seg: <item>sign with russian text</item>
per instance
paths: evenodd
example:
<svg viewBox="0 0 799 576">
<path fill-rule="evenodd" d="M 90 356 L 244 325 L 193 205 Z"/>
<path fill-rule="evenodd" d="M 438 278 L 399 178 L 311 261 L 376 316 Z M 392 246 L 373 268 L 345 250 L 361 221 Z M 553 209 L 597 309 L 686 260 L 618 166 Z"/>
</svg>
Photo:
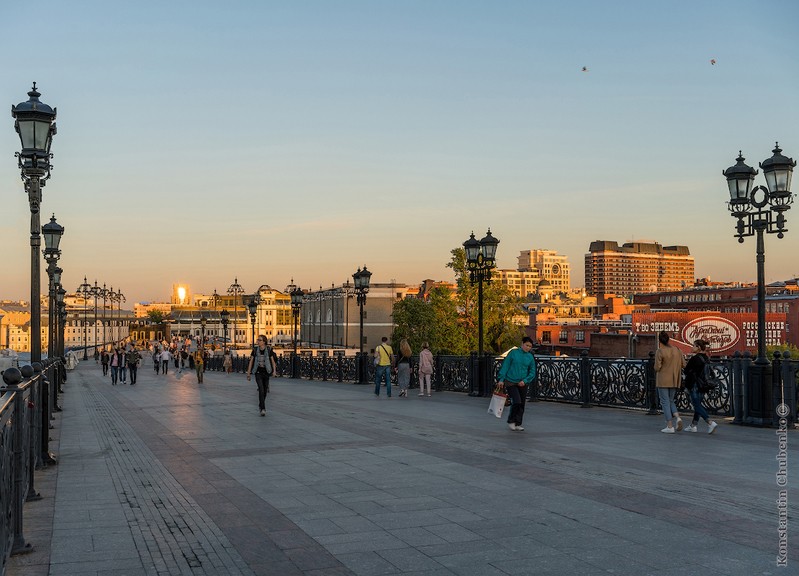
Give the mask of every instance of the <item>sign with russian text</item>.
<svg viewBox="0 0 799 576">
<path fill-rule="evenodd" d="M 709 354 L 714 355 L 729 355 L 748 350 L 755 353 L 757 346 L 757 313 L 722 313 L 706 312 L 649 312 L 633 313 L 632 329 L 636 333 L 649 333 L 656 334 L 664 330 L 679 347 L 687 351 L 691 349 L 693 341 L 701 339 L 709 343 Z M 786 313 L 768 313 L 766 317 L 765 345 L 778 345 L 787 341 Z"/>
</svg>

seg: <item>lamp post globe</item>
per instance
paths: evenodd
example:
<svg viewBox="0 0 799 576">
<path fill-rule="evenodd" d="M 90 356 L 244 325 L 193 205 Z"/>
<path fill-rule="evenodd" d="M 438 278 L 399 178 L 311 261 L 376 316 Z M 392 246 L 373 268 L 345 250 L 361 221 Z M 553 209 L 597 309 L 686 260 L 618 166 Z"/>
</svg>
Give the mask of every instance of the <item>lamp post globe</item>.
<svg viewBox="0 0 799 576">
<path fill-rule="evenodd" d="M 252 346 L 255 346 L 255 326 L 256 318 L 258 303 L 254 297 L 248 301 L 247 306 L 250 317 L 251 323 L 251 338 Z"/>
<path fill-rule="evenodd" d="M 757 290 L 757 357 L 747 373 L 748 383 L 743 389 L 745 395 L 741 410 L 736 410 L 735 422 L 756 425 L 770 425 L 775 418 L 772 389 L 772 368 L 766 354 L 765 256 L 764 234 L 775 234 L 782 239 L 787 230 L 785 212 L 790 209 L 793 199 L 790 189 L 793 168 L 797 165 L 794 160 L 783 155 L 777 143 L 772 156 L 759 164 L 766 178 L 766 186 L 754 186 L 758 171 L 744 163 L 745 159 L 740 151 L 735 164 L 722 172 L 726 179 L 730 197 L 728 208 L 731 214 L 736 219 L 735 236 L 741 244 L 746 237 L 756 236 Z"/>
</svg>

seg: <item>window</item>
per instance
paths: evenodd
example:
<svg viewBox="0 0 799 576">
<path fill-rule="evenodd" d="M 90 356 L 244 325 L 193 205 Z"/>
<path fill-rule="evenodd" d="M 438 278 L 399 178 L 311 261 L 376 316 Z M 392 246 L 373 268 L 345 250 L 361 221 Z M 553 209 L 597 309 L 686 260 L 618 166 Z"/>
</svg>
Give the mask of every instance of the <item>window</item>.
<svg viewBox="0 0 799 576">
<path fill-rule="evenodd" d="M 568 331 L 562 329 L 559 333 L 559 343 L 567 343 L 568 341 Z"/>
<path fill-rule="evenodd" d="M 575 331 L 575 341 L 578 342 L 585 342 L 585 331 L 583 330 L 577 330 L 579 331 Z"/>
<path fill-rule="evenodd" d="M 547 330 L 542 332 L 542 342 L 547 343 L 551 343 L 551 332 Z"/>
</svg>

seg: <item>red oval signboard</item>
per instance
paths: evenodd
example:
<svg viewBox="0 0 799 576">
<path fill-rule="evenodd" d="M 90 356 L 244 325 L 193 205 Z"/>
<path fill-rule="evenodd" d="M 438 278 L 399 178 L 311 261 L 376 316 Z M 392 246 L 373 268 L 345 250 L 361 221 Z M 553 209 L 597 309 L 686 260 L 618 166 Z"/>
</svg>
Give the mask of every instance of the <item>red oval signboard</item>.
<svg viewBox="0 0 799 576">
<path fill-rule="evenodd" d="M 736 346 L 740 338 L 740 332 L 738 326 L 731 321 L 721 317 L 701 317 L 692 320 L 683 326 L 682 335 L 684 341 L 692 344 L 694 340 L 701 339 L 709 342 L 708 352 L 715 353 L 723 352 Z"/>
</svg>

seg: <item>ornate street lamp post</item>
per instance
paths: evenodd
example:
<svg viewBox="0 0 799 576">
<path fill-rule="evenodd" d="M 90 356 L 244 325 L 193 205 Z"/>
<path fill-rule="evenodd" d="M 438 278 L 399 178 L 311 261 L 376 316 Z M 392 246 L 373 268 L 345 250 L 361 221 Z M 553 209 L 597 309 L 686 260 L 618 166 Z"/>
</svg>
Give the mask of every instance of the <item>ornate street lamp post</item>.
<svg viewBox="0 0 799 576">
<path fill-rule="evenodd" d="M 369 290 L 370 279 L 372 274 L 365 266 L 361 269 L 360 267 L 353 275 L 354 287 L 359 307 L 359 313 L 360 323 L 358 375 L 358 383 L 365 384 L 367 380 L 367 363 L 364 357 L 364 340 L 363 331 L 364 307 L 366 300 L 366 296 Z"/>
<path fill-rule="evenodd" d="M 102 318 L 103 332 L 102 349 L 105 350 L 106 348 L 107 342 L 106 323 L 107 325 L 106 314 L 107 299 L 110 292 L 105 283 L 100 291 L 103 301 Z"/>
<path fill-rule="evenodd" d="M 117 310 L 117 323 L 119 327 L 118 334 L 118 340 L 121 341 L 123 340 L 122 335 L 123 331 L 121 326 L 121 303 L 126 302 L 126 298 L 124 294 L 119 289 L 116 294 Z"/>
<path fill-rule="evenodd" d="M 773 155 L 759 164 L 766 179 L 766 186 L 753 186 L 758 171 L 746 165 L 740 151 L 735 165 L 722 172 L 727 180 L 730 197 L 727 208 L 737 220 L 735 236 L 741 244 L 745 237 L 756 235 L 757 289 L 757 321 L 758 343 L 757 357 L 749 370 L 748 381 L 744 391 L 748 414 L 743 415 L 745 424 L 768 425 L 772 422 L 774 408 L 772 400 L 772 368 L 766 355 L 765 286 L 764 264 L 765 260 L 764 233 L 776 234 L 781 240 L 784 236 L 786 220 L 785 213 L 793 201 L 793 195 L 790 190 L 792 172 L 797 162 L 782 155 L 778 143 L 773 150 Z"/>
<path fill-rule="evenodd" d="M 57 300 L 59 324 L 58 331 L 59 336 L 58 339 L 58 345 L 56 353 L 58 356 L 63 357 L 65 350 L 65 338 L 64 334 L 65 330 L 66 314 L 66 305 L 64 300 L 66 293 L 63 287 L 59 285 L 56 294 Z"/>
<path fill-rule="evenodd" d="M 491 272 L 495 265 L 495 259 L 496 251 L 499 240 L 493 237 L 489 228 L 486 236 L 478 242 L 472 232 L 469 239 L 463 243 L 465 251 L 467 269 L 470 275 L 469 279 L 472 284 L 477 284 L 478 288 L 478 353 L 477 376 L 477 390 L 472 390 L 471 395 L 483 396 L 487 394 L 485 387 L 486 377 L 485 372 L 487 364 L 484 357 L 483 324 L 483 282 L 491 283 Z"/>
<path fill-rule="evenodd" d="M 92 288 L 92 295 L 94 298 L 94 340 L 95 358 L 98 354 L 98 348 L 97 346 L 99 338 L 98 333 L 97 319 L 98 297 L 102 296 L 102 288 L 99 287 L 97 280 L 96 279 Z"/>
<path fill-rule="evenodd" d="M 110 340 L 112 351 L 115 346 L 113 343 L 115 339 L 114 334 L 115 333 L 114 326 L 114 304 L 117 299 L 117 293 L 114 291 L 113 286 L 111 286 L 108 293 L 108 299 L 111 305 L 109 325 L 110 329 Z"/>
<path fill-rule="evenodd" d="M 88 299 L 91 295 L 92 286 L 87 282 L 87 278 L 84 276 L 84 281 L 77 289 L 77 294 L 81 295 L 84 301 L 84 318 L 83 322 L 84 326 L 84 350 L 83 359 L 84 361 L 88 360 L 87 350 L 88 346 L 88 325 L 87 321 L 88 307 Z"/>
<path fill-rule="evenodd" d="M 55 324 L 57 312 L 56 307 L 56 291 L 57 287 L 60 283 L 60 268 L 57 267 L 57 263 L 61 255 L 59 248 L 60 241 L 65 229 L 57 223 L 54 214 L 49 222 L 42 227 L 42 231 L 45 241 L 44 257 L 48 264 L 47 271 L 49 279 L 48 294 L 48 357 L 51 358 L 56 355 L 56 350 L 55 346 L 57 329 Z"/>
<path fill-rule="evenodd" d="M 250 316 L 251 324 L 251 340 L 253 347 L 255 344 L 255 326 L 256 318 L 258 303 L 254 295 L 247 304 L 248 311 Z"/>
<path fill-rule="evenodd" d="M 201 354 L 203 358 L 203 362 L 205 359 L 205 345 L 206 339 L 205 334 L 207 322 L 207 319 L 203 314 L 200 321 L 201 327 Z"/>
<path fill-rule="evenodd" d="M 293 321 L 293 345 L 292 368 L 292 378 L 299 378 L 299 362 L 297 354 L 297 349 L 298 331 L 297 333 L 299 315 L 303 304 L 303 296 L 304 294 L 301 288 L 296 287 L 290 292 Z"/>
<path fill-rule="evenodd" d="M 242 286 L 238 282 L 236 277 L 233 284 L 231 284 L 227 291 L 228 295 L 232 295 L 234 298 L 233 329 L 233 347 L 235 350 L 237 343 L 237 309 L 238 297 L 243 294 L 244 290 Z"/>
<path fill-rule="evenodd" d="M 223 339 L 224 351 L 226 352 L 228 347 L 227 346 L 228 339 L 227 336 L 228 325 L 230 313 L 224 308 L 220 313 L 220 317 L 223 328 Z"/>
<path fill-rule="evenodd" d="M 34 82 L 33 87 L 28 93 L 29 100 L 12 107 L 12 116 L 15 120 L 15 130 L 19 134 L 22 150 L 15 153 L 28 198 L 31 215 L 30 231 L 31 265 L 31 362 L 41 362 L 41 311 L 40 288 L 40 257 L 39 250 L 41 245 L 39 212 L 42 198 L 42 189 L 50 177 L 52 155 L 50 151 L 53 137 L 56 133 L 56 109 L 38 100 L 40 95 Z"/>
</svg>

